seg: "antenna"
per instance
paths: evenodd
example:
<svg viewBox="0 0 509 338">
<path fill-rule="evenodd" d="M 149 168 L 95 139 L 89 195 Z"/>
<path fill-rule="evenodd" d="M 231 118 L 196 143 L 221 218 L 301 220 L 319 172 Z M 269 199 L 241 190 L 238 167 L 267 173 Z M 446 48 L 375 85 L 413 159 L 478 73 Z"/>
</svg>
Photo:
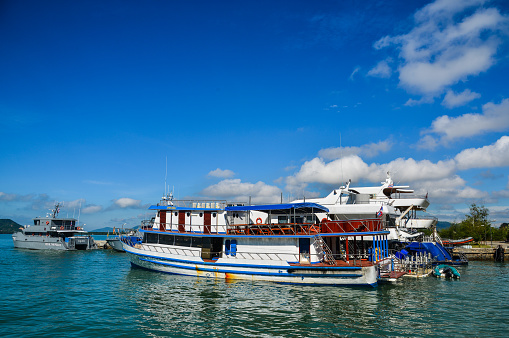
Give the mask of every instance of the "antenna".
<svg viewBox="0 0 509 338">
<path fill-rule="evenodd" d="M 165 191 L 164 193 L 166 197 L 167 195 L 167 157 L 166 155 L 165 162 L 166 166 L 165 167 Z"/>
</svg>

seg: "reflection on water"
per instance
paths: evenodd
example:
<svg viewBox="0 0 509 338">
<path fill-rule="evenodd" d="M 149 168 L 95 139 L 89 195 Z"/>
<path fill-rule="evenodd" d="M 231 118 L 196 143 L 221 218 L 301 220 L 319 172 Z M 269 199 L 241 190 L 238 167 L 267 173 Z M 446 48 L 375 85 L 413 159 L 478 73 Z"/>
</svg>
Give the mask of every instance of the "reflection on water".
<svg viewBox="0 0 509 338">
<path fill-rule="evenodd" d="M 436 336 L 505 337 L 509 329 L 509 263 L 473 262 L 467 267 L 460 268 L 461 280 L 447 281 L 433 278 L 405 279 L 398 283 L 369 288 L 322 287 L 281 285 L 272 283 L 241 281 L 229 281 L 171 275 L 130 268 L 127 255 L 107 250 L 96 250 L 92 252 L 47 252 L 13 249 L 11 239 L 0 235 L 0 274 L 2 278 L 0 285 L 0 337 L 51 337 L 55 336 L 78 337 L 108 336 L 113 337 L 259 337 L 390 336 L 415 337 Z"/>
<path fill-rule="evenodd" d="M 506 278 L 508 273 L 505 265 L 497 266 L 488 262 L 482 263 L 472 262 L 470 267 L 460 268 L 463 278 L 458 281 L 447 281 L 433 278 L 407 279 L 395 284 L 382 285 L 375 289 L 355 288 L 292 286 L 261 282 L 229 281 L 160 274 L 133 268 L 126 274 L 125 285 L 137 285 L 135 291 L 130 287 L 126 287 L 124 297 L 135 299 L 138 315 L 138 328 L 148 336 L 201 336 L 222 337 L 226 336 L 271 337 L 376 336 L 442 336 L 453 335 L 478 336 L 480 327 L 492 336 L 504 336 L 509 328 L 507 321 L 502 321 L 509 313 L 506 303 L 509 298 L 507 285 L 500 286 L 500 278 Z M 504 305 L 491 294 L 484 297 L 489 302 L 495 301 L 498 306 L 487 309 L 485 314 L 473 304 L 478 302 L 478 293 L 487 293 L 486 285 L 498 285 L 501 298 L 506 300 Z M 489 283 L 478 281 L 489 278 Z M 482 323 L 476 322 L 479 314 Z"/>
</svg>

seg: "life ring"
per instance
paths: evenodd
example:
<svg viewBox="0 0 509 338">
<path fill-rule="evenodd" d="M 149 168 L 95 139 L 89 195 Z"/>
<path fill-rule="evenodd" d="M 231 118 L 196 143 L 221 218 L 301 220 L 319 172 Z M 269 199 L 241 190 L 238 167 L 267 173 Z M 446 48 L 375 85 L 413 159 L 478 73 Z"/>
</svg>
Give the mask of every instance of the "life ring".
<svg viewBox="0 0 509 338">
<path fill-rule="evenodd" d="M 256 224 L 262 224 L 262 220 L 260 217 L 256 219 Z"/>
<path fill-rule="evenodd" d="M 310 232 L 314 232 L 317 233 L 319 232 L 319 228 L 314 225 L 313 225 L 309 228 Z"/>
<path fill-rule="evenodd" d="M 46 221 L 46 225 L 49 225 L 49 221 Z"/>
<path fill-rule="evenodd" d="M 61 225 L 60 230 L 64 230 L 64 227 L 62 226 Z"/>
</svg>

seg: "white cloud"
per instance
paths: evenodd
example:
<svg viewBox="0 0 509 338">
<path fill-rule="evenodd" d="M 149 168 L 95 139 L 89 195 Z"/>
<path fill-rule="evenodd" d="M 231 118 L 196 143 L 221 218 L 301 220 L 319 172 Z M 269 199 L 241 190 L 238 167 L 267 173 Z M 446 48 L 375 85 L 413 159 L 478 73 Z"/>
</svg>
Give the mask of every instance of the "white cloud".
<svg viewBox="0 0 509 338">
<path fill-rule="evenodd" d="M 121 199 L 114 200 L 114 205 L 120 208 L 137 208 L 141 207 L 141 202 L 142 201 L 129 198 L 119 198 Z"/>
<path fill-rule="evenodd" d="M 450 117 L 446 115 L 441 116 L 434 120 L 430 129 L 423 134 L 435 134 L 439 136 L 432 143 L 429 135 L 426 141 L 420 140 L 424 147 L 428 145 L 446 144 L 457 139 L 469 137 L 490 132 L 501 132 L 509 129 L 509 99 L 504 99 L 500 104 L 488 103 L 484 105 L 482 114 L 466 114 L 456 117 Z"/>
<path fill-rule="evenodd" d="M 319 151 L 319 156 L 325 159 L 338 159 L 343 156 L 356 155 L 363 155 L 369 158 L 374 157 L 381 153 L 389 151 L 392 147 L 392 142 L 388 140 L 383 141 L 379 141 L 378 143 L 372 143 L 360 146 L 361 147 L 343 147 L 329 148 L 323 149 Z"/>
<path fill-rule="evenodd" d="M 15 194 L 10 194 L 2 192 L 0 192 L 0 200 L 7 201 L 14 201 L 18 199 L 19 197 L 19 195 Z"/>
<path fill-rule="evenodd" d="M 460 1 L 438 0 L 427 5 L 415 13 L 414 18 L 415 25 L 411 31 L 406 34 L 395 36 L 386 36 L 374 43 L 374 48 L 379 49 L 394 46 L 398 48 L 400 64 L 398 68 L 400 85 L 411 92 L 426 96 L 438 96 L 448 87 L 460 81 L 464 81 L 470 76 L 474 76 L 489 69 L 495 62 L 495 56 L 501 41 L 497 36 L 508 21 L 508 17 L 503 15 L 495 8 L 483 8 L 484 1 Z M 477 8 L 472 12 L 471 7 Z"/>
<path fill-rule="evenodd" d="M 466 149 L 456 155 L 455 159 L 459 169 L 464 170 L 472 168 L 481 168 L 498 167 L 509 166 L 509 136 L 502 136 L 496 143 L 480 148 L 474 148 Z"/>
<path fill-rule="evenodd" d="M 482 96 L 478 93 L 472 92 L 468 89 L 467 89 L 462 92 L 458 94 L 455 94 L 452 90 L 448 90 L 446 94 L 442 103 L 445 107 L 449 108 L 453 108 L 461 106 L 473 100 L 481 97 Z"/>
<path fill-rule="evenodd" d="M 268 185 L 262 182 L 252 183 L 244 183 L 239 179 L 226 179 L 218 183 L 205 188 L 202 192 L 204 195 L 216 198 L 224 198 L 230 200 L 242 202 L 247 202 L 251 196 L 251 203 L 276 203 L 280 201 L 281 190 L 277 187 Z"/>
<path fill-rule="evenodd" d="M 349 78 L 349 79 L 353 81 L 354 79 L 354 75 L 358 73 L 359 72 L 361 68 L 360 67 L 356 67 L 352 72 Z"/>
<path fill-rule="evenodd" d="M 407 159 L 399 158 L 385 164 L 376 165 L 371 167 L 378 169 L 378 172 L 384 173 L 388 171 L 392 172 L 396 176 L 398 181 L 407 182 L 413 182 L 425 180 L 437 180 L 449 177 L 456 171 L 456 165 L 453 160 L 441 161 L 434 163 L 428 160 L 423 160 L 417 161 L 411 158 Z M 375 181 L 375 177 L 371 177 L 371 181 Z"/>
<path fill-rule="evenodd" d="M 378 64 L 367 73 L 368 76 L 383 78 L 389 78 L 392 74 L 392 70 L 388 62 L 390 59 L 386 60 L 383 60 L 377 63 Z"/>
<path fill-rule="evenodd" d="M 486 192 L 466 186 L 466 181 L 457 175 L 451 175 L 453 176 L 437 180 L 431 180 L 424 182 L 416 183 L 415 187 L 422 193 L 427 193 L 430 200 L 435 204 L 453 204 L 464 203 L 467 201 L 486 199 L 490 195 Z"/>
<path fill-rule="evenodd" d="M 367 176 L 370 172 L 369 167 L 358 155 L 350 155 L 341 159 L 337 159 L 327 163 L 321 158 L 318 157 L 304 163 L 296 174 L 288 177 L 286 181 L 288 190 L 292 192 L 297 192 L 301 191 L 310 183 L 318 183 L 332 185 L 338 185 L 344 180 L 351 179 L 354 181 L 359 180 Z"/>
<path fill-rule="evenodd" d="M 408 106 L 415 106 L 420 105 L 426 103 L 433 103 L 434 101 L 435 100 L 431 97 L 429 96 L 425 96 L 418 100 L 415 100 L 411 98 L 407 100 L 407 102 L 403 105 Z"/>
<path fill-rule="evenodd" d="M 87 206 L 82 209 L 82 213 L 86 214 L 90 214 L 99 212 L 103 209 L 102 206 L 94 205 L 89 205 L 91 206 Z"/>
<path fill-rule="evenodd" d="M 223 170 L 219 168 L 208 173 L 208 176 L 216 177 L 221 178 L 229 178 L 234 176 L 235 174 L 233 171 L 229 170 Z"/>
</svg>

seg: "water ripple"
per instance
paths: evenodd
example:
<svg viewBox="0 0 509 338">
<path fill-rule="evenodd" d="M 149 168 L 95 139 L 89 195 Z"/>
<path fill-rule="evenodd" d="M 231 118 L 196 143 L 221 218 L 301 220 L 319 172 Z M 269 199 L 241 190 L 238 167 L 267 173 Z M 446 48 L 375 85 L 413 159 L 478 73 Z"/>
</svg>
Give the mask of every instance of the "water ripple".
<svg viewBox="0 0 509 338">
<path fill-rule="evenodd" d="M 214 280 L 162 274 L 131 268 L 126 255 L 109 251 L 99 250 L 91 252 L 42 252 L 14 249 L 10 237 L 0 234 L 0 272 L 3 282 L 0 287 L 0 337 L 51 337 L 56 336 L 77 337 L 92 337 L 106 335 L 113 337 L 311 337 L 373 337 L 478 336 L 505 337 L 509 329 L 509 282 L 509 263 L 473 262 L 467 267 L 460 268 L 462 278 L 458 281 L 448 281 L 431 278 L 419 279 L 405 279 L 395 284 L 382 285 L 376 288 L 352 288 L 296 286 L 259 282 Z"/>
</svg>

